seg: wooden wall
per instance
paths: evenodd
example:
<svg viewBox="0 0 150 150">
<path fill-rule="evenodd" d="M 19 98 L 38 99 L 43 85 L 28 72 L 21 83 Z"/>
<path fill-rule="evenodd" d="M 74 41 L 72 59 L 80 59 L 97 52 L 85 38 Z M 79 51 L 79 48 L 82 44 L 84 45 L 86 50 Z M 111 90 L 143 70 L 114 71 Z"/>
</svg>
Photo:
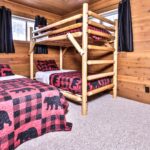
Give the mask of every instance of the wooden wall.
<svg viewBox="0 0 150 150">
<path fill-rule="evenodd" d="M 118 66 L 118 75 L 119 73 L 118 80 L 118 89 L 119 95 L 125 97 L 136 100 L 141 102 L 150 103 L 150 93 L 145 93 L 145 86 L 146 86 L 150 87 L 150 33 L 149 35 L 150 27 L 150 1 L 148 0 L 140 1 L 142 0 L 131 0 L 132 18 L 133 24 L 134 44 L 135 51 L 131 53 L 119 53 Z"/>
<path fill-rule="evenodd" d="M 29 76 L 29 57 L 28 53 L 29 49 L 29 42 L 16 41 L 14 42 L 15 46 L 16 52 L 15 54 L 0 54 L 0 63 L 9 63 L 12 68 L 14 72 L 14 73 L 26 76 Z M 22 16 L 24 17 L 33 18 L 37 15 L 41 15 L 46 17 L 47 18 L 49 22 L 53 22 L 57 20 L 60 20 L 61 17 L 57 15 L 43 11 L 22 5 L 10 2 L 4 0 L 0 2 L 0 6 L 6 6 L 6 7 L 11 9 L 13 14 Z M 54 48 L 49 48 L 49 54 L 47 55 L 35 55 L 35 60 L 38 59 L 54 59 L 54 57 L 57 61 L 58 66 L 59 64 L 59 50 L 53 49 Z"/>
</svg>

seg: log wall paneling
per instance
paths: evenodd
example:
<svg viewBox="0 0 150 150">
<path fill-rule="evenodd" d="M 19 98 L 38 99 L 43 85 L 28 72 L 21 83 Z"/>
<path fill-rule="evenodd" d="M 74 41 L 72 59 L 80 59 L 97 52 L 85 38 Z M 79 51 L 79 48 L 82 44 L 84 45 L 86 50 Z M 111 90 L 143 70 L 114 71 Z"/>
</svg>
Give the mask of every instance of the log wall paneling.
<svg viewBox="0 0 150 150">
<path fill-rule="evenodd" d="M 118 92 L 120 96 L 126 97 L 135 100 L 140 101 L 138 102 L 150 103 L 150 93 L 145 93 L 145 86 L 146 86 L 150 87 L 150 45 L 150 33 L 149 35 L 150 27 L 150 9 L 149 11 L 150 5 L 150 1 L 148 0 L 141 1 L 139 0 L 131 0 L 132 19 L 133 27 L 134 43 L 134 47 L 135 51 L 131 53 L 121 53 L 119 54 L 118 63 L 119 64 L 118 69 Z"/>
</svg>

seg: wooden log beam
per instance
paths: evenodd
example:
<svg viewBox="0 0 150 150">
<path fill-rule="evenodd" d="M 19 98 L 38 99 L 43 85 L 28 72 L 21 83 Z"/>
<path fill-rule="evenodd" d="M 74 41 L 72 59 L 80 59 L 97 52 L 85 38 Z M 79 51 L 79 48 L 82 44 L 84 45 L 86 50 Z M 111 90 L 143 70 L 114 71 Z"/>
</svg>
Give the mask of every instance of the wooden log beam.
<svg viewBox="0 0 150 150">
<path fill-rule="evenodd" d="M 115 22 L 108 19 L 102 16 L 91 11 L 88 11 L 89 16 L 91 16 L 95 18 L 110 24 L 113 25 L 115 25 Z"/>
<path fill-rule="evenodd" d="M 82 39 L 82 48 L 84 52 L 84 54 L 82 56 L 82 115 L 87 115 L 88 110 L 87 99 L 87 66 L 88 50 L 88 31 L 87 33 L 88 29 L 88 3 L 84 3 L 83 6 L 83 25 L 82 30 L 83 34 Z"/>
<path fill-rule="evenodd" d="M 61 46 L 60 48 L 60 70 L 64 69 L 63 68 L 63 53 L 62 55 L 63 51 Z"/>
<path fill-rule="evenodd" d="M 64 56 L 68 49 L 67 46 L 63 51 L 62 55 Z"/>
<path fill-rule="evenodd" d="M 42 44 L 46 43 L 50 41 L 57 41 L 64 40 L 68 39 L 67 35 L 60 35 L 62 36 L 58 36 L 44 39 L 38 39 L 36 40 L 36 44 Z M 72 33 L 72 36 L 75 37 L 81 37 L 82 36 L 82 32 L 75 32 L 77 33 Z"/>
<path fill-rule="evenodd" d="M 113 80 L 114 87 L 113 88 L 113 97 L 116 98 L 117 96 L 117 64 L 118 50 L 118 22 L 116 19 L 115 24 L 115 38 L 114 47 L 115 49 L 114 54 L 113 58 L 114 56 L 114 65 L 113 69 L 114 73 Z"/>
<path fill-rule="evenodd" d="M 33 79 L 34 79 L 34 53 L 35 41 L 33 40 L 31 40 L 30 45 L 29 56 L 30 54 L 30 78 Z M 30 39 L 32 39 L 32 33 L 33 29 L 34 28 L 30 27 Z"/>
<path fill-rule="evenodd" d="M 78 28 L 82 27 L 82 23 L 79 23 L 75 24 L 62 28 L 59 29 L 46 32 L 43 33 L 36 36 L 33 36 L 33 39 L 41 38 L 42 37 L 55 34 L 61 33 L 65 31 L 67 31 Z"/>
<path fill-rule="evenodd" d="M 90 20 L 89 19 L 88 24 L 99 28 L 100 28 L 111 31 L 112 32 L 116 31 L 115 30 L 115 28 L 113 26 L 111 27 L 106 26 L 95 22 Z"/>
<path fill-rule="evenodd" d="M 89 75 L 88 77 L 88 81 L 94 80 L 106 77 L 113 76 L 114 74 L 114 72 L 110 72 L 108 73 L 102 73 L 93 75 Z"/>
<path fill-rule="evenodd" d="M 70 41 L 76 49 L 80 54 L 82 56 L 84 53 L 83 49 L 82 49 L 76 40 L 71 33 L 68 33 L 67 36 Z"/>
<path fill-rule="evenodd" d="M 94 35 L 95 35 L 109 39 L 114 39 L 114 36 L 110 35 L 112 34 L 108 34 L 101 32 L 96 31 L 89 29 L 88 28 L 88 33 Z"/>
<path fill-rule="evenodd" d="M 90 65 L 97 65 L 100 64 L 98 65 L 103 64 L 113 64 L 115 62 L 112 60 L 88 60 L 87 64 Z"/>
<path fill-rule="evenodd" d="M 44 27 L 33 31 L 33 33 L 36 33 L 47 30 L 52 28 L 63 24 L 68 23 L 77 19 L 83 18 L 82 17 L 83 15 L 82 14 L 78 14 L 78 15 L 73 16 L 69 18 L 59 21 L 55 23 L 53 23 Z"/>
<path fill-rule="evenodd" d="M 115 48 L 110 47 L 100 46 L 92 45 L 88 45 L 88 49 L 95 50 L 108 51 L 112 51 L 113 53 L 114 49 Z"/>
<path fill-rule="evenodd" d="M 70 92 L 66 91 L 60 90 L 63 95 L 67 98 L 76 102 L 82 102 L 81 96 L 72 94 Z"/>
<path fill-rule="evenodd" d="M 109 90 L 113 88 L 113 84 L 109 84 L 111 85 L 107 85 L 100 88 L 98 88 L 94 90 L 88 92 L 87 95 L 90 96 L 91 96 L 104 91 L 107 90 Z"/>
</svg>

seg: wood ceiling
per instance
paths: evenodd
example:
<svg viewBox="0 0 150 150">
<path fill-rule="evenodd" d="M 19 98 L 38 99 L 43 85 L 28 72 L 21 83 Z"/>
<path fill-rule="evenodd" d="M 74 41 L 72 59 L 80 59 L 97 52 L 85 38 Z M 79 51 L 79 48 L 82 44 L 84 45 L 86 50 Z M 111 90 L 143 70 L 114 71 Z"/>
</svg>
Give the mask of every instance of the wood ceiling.
<svg viewBox="0 0 150 150">
<path fill-rule="evenodd" d="M 93 3 L 101 0 L 6 0 L 9 1 L 14 2 L 25 5 L 35 8 L 46 11 L 54 13 L 60 15 L 66 15 L 71 12 L 81 8 L 82 7 L 82 3 L 84 2 L 88 2 L 89 4 L 93 4 Z"/>
</svg>

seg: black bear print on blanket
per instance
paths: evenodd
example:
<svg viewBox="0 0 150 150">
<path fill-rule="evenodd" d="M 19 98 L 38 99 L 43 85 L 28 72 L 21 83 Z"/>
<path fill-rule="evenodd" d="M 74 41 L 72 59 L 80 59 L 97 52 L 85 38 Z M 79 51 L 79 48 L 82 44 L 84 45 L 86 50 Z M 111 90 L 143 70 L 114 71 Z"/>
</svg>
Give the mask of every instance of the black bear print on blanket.
<svg viewBox="0 0 150 150">
<path fill-rule="evenodd" d="M 22 143 L 30 139 L 32 139 L 38 137 L 37 129 L 33 127 L 31 128 L 30 128 L 27 130 L 18 134 L 17 141 L 20 140 L 20 143 Z"/>
<path fill-rule="evenodd" d="M 4 126 L 4 123 L 9 124 L 10 127 L 12 123 L 12 122 L 9 117 L 7 112 L 5 111 L 0 111 L 0 130 L 3 130 Z"/>
<path fill-rule="evenodd" d="M 51 111 L 55 105 L 55 110 L 59 109 L 58 108 L 59 105 L 62 109 L 62 105 L 60 101 L 60 96 L 54 96 L 52 97 L 45 97 L 44 102 L 45 103 L 47 103 L 47 110 L 49 110 L 49 105 L 51 107 Z"/>
</svg>

